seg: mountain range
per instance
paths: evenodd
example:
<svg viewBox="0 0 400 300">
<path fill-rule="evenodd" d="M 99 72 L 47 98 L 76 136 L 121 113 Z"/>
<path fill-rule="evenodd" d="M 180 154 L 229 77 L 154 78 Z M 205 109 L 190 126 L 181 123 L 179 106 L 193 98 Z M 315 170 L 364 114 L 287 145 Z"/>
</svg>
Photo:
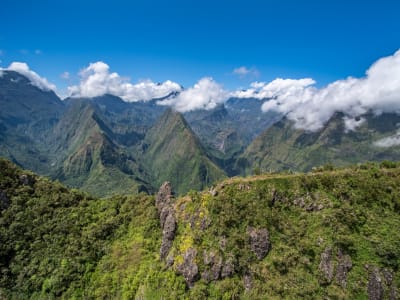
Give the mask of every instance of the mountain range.
<svg viewBox="0 0 400 300">
<path fill-rule="evenodd" d="M 89 98 L 69 98 L 62 100 L 53 92 L 37 88 L 22 74 L 12 71 L 3 71 L 0 80 L 0 155 L 9 159 L 20 166 L 61 181 L 69 186 L 79 188 L 99 196 L 109 196 L 114 194 L 153 193 L 161 183 L 167 180 L 172 181 L 176 194 L 182 194 L 192 189 L 199 190 L 223 178 L 238 175 L 286 170 L 305 171 L 328 163 L 342 166 L 366 161 L 399 160 L 400 148 L 396 142 L 400 121 L 400 116 L 396 114 L 386 114 L 376 115 L 369 113 L 361 117 L 363 122 L 351 131 L 346 128 L 343 114 L 338 112 L 320 130 L 315 132 L 299 129 L 286 117 L 273 112 L 262 113 L 261 105 L 267 100 L 232 98 L 210 110 L 199 110 L 180 113 L 157 103 L 162 99 L 134 102 L 125 102 L 121 98 L 111 95 Z M 169 95 L 165 98 L 177 96 Z"/>
</svg>

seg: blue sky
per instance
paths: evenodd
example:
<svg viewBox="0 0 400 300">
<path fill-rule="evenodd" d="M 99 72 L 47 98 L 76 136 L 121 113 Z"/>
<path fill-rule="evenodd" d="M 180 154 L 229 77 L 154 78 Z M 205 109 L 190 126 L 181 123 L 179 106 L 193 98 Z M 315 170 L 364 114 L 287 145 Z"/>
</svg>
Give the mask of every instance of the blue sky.
<svg viewBox="0 0 400 300">
<path fill-rule="evenodd" d="M 171 80 L 188 87 L 204 76 L 210 76 L 229 89 L 245 87 L 252 81 L 270 81 L 277 77 L 290 78 L 312 77 L 319 86 L 349 76 L 362 77 L 371 64 L 381 57 L 391 55 L 400 48 L 400 1 L 392 0 L 368 1 L 343 0 L 329 1 L 257 1 L 253 0 L 239 1 L 120 1 L 49 1 L 38 0 L 34 1 L 3 1 L 1 5 L 0 32 L 0 66 L 5 67 L 14 61 L 26 62 L 35 71 L 61 88 L 78 82 L 77 72 L 92 62 L 103 61 L 122 76 L 130 77 L 132 81 L 149 78 L 155 81 Z M 234 75 L 232 70 L 243 66 L 252 71 L 245 76 Z M 72 75 L 68 81 L 59 77 L 66 70 Z"/>
</svg>

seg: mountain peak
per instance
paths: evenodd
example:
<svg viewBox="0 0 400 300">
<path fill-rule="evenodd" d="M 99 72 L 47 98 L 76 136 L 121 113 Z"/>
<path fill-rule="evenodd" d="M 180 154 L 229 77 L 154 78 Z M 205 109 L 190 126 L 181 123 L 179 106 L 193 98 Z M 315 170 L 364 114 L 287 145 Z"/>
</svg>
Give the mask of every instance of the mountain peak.
<svg viewBox="0 0 400 300">
<path fill-rule="evenodd" d="M 170 181 L 178 194 L 184 193 L 191 188 L 201 189 L 217 179 L 224 177 L 224 172 L 215 165 L 208 157 L 202 145 L 186 121 L 182 114 L 171 109 L 167 109 L 156 124 L 152 127 L 146 135 L 143 146 L 144 158 L 145 163 L 152 172 L 155 180 L 159 185 L 165 181 Z"/>
</svg>

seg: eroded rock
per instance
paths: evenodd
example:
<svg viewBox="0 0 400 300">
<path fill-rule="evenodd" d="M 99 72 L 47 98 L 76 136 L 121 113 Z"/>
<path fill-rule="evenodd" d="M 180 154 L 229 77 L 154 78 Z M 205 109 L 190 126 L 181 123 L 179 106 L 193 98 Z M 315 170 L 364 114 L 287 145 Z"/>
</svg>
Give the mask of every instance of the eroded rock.
<svg viewBox="0 0 400 300">
<path fill-rule="evenodd" d="M 160 219 L 160 224 L 163 232 L 162 241 L 160 249 L 160 258 L 165 259 L 168 255 L 173 243 L 175 236 L 176 226 L 176 222 L 174 210 L 172 201 L 173 195 L 171 186 L 169 182 L 166 182 L 162 184 L 156 197 L 156 206 L 158 210 Z"/>
<path fill-rule="evenodd" d="M 183 258 L 183 262 L 179 265 L 177 266 L 177 270 L 184 278 L 187 284 L 190 288 L 193 287 L 193 286 L 195 282 L 198 278 L 198 271 L 199 273 L 198 267 L 195 261 L 196 256 L 197 254 L 197 250 L 193 248 L 189 248 L 184 254 Z"/>
<path fill-rule="evenodd" d="M 249 237 L 251 250 L 255 253 L 256 257 L 260 260 L 264 258 L 268 253 L 270 251 L 271 245 L 269 238 L 269 233 L 267 229 L 263 228 L 257 229 L 249 226 L 248 231 Z"/>
<path fill-rule="evenodd" d="M 329 283 L 331 282 L 333 278 L 334 268 L 332 260 L 332 249 L 328 246 L 321 254 L 321 258 L 319 266 L 319 268 L 325 280 Z"/>
<path fill-rule="evenodd" d="M 162 242 L 160 250 L 160 255 L 161 259 L 162 259 L 166 258 L 172 245 L 174 238 L 175 238 L 176 222 L 175 218 L 173 213 L 171 212 L 172 213 L 168 214 L 164 223 L 163 230 Z"/>
<path fill-rule="evenodd" d="M 348 255 L 343 254 L 343 253 L 339 248 L 338 255 L 338 263 L 336 273 L 336 279 L 338 283 L 343 287 L 341 288 L 346 288 L 347 284 L 347 276 L 348 272 L 352 269 L 352 264 L 351 257 Z"/>
<path fill-rule="evenodd" d="M 158 210 L 158 211 L 160 215 L 162 211 L 165 206 L 170 206 L 171 204 L 171 200 L 173 197 L 172 188 L 170 182 L 167 181 L 162 184 L 156 196 L 156 206 Z"/>
<path fill-rule="evenodd" d="M 379 300 L 383 299 L 384 291 L 382 280 L 380 273 L 378 268 L 375 267 L 371 273 L 369 277 L 368 286 L 368 296 L 369 300 Z"/>
<path fill-rule="evenodd" d="M 204 250 L 203 257 L 203 261 L 206 268 L 200 277 L 207 282 L 220 279 L 221 275 L 222 265 L 222 257 L 213 251 L 208 252 Z"/>
</svg>

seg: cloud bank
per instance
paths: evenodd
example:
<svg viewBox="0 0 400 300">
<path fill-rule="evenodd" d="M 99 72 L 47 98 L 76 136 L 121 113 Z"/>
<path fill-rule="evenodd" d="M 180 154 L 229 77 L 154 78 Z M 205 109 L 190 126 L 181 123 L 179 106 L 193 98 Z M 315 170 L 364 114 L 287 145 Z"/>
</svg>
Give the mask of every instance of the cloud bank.
<svg viewBox="0 0 400 300">
<path fill-rule="evenodd" d="M 126 101 L 130 102 L 151 100 L 151 99 L 164 97 L 174 92 L 178 92 L 182 89 L 180 85 L 169 80 L 162 83 L 155 83 L 149 80 L 138 82 L 140 83 L 134 84 L 130 83 L 127 78 L 120 77 L 118 73 L 114 72 L 110 73 L 110 69 L 108 65 L 100 61 L 91 64 L 80 72 L 81 81 L 79 85 L 72 86 L 68 87 L 69 95 L 72 97 L 94 97 L 106 94 L 111 94 L 120 97 Z"/>
<path fill-rule="evenodd" d="M 199 80 L 194 86 L 183 91 L 175 97 L 156 102 L 160 105 L 164 105 L 173 107 L 176 111 L 183 112 L 191 111 L 199 109 L 203 109 L 207 110 L 215 108 L 218 104 L 223 103 L 230 97 L 230 93 L 224 90 L 222 86 L 209 77 L 206 77 Z"/>
<path fill-rule="evenodd" d="M 8 68 L 7 68 L 3 70 L 8 70 L 15 71 L 23 75 L 29 79 L 32 85 L 33 85 L 45 91 L 51 91 L 49 90 L 55 91 L 57 90 L 55 85 L 51 83 L 45 78 L 39 76 L 36 72 L 32 71 L 26 63 L 18 62 L 14 62 L 10 64 Z"/>
<path fill-rule="evenodd" d="M 345 123 L 347 130 L 353 130 L 362 123 L 362 119 L 356 118 L 370 111 L 378 115 L 385 112 L 400 113 L 400 49 L 394 55 L 382 58 L 375 62 L 366 72 L 366 76 L 362 78 L 354 78 L 350 77 L 344 80 L 338 80 L 321 89 L 314 87 L 315 82 L 311 77 L 297 80 L 291 79 L 277 79 L 269 83 L 257 82 L 252 84 L 251 89 L 233 93 L 236 97 L 245 98 L 253 97 L 258 99 L 271 98 L 262 105 L 262 111 L 272 110 L 286 115 L 289 120 L 295 121 L 295 127 L 311 131 L 318 131 L 330 119 L 335 112 L 343 112 L 345 116 Z"/>
<path fill-rule="evenodd" d="M 396 146 L 400 145 L 400 131 L 397 131 L 397 133 L 395 135 L 384 138 L 375 142 L 374 145 L 380 147 L 385 147 L 383 148 L 389 147 Z"/>
</svg>

